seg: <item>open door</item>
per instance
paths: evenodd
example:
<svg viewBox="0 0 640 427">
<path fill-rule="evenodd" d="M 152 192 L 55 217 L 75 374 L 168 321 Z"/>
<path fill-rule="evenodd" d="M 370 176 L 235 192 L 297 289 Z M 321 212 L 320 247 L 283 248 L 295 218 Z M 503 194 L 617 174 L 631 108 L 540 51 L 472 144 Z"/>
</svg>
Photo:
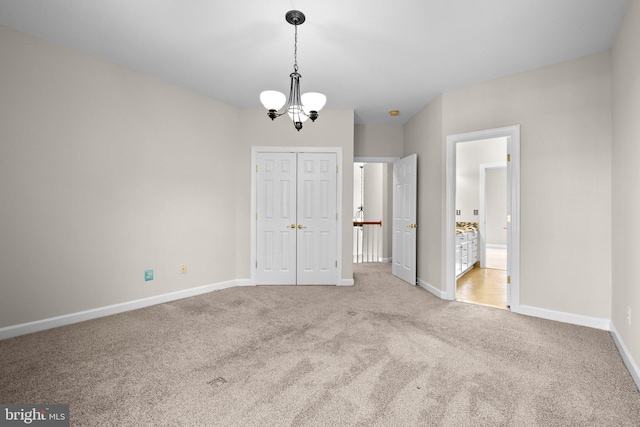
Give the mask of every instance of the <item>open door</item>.
<svg viewBox="0 0 640 427">
<path fill-rule="evenodd" d="M 413 285 L 416 285 L 416 251 L 417 217 L 417 155 L 413 154 L 402 159 L 395 161 L 393 165 L 393 229 L 392 252 L 392 274 Z"/>
</svg>

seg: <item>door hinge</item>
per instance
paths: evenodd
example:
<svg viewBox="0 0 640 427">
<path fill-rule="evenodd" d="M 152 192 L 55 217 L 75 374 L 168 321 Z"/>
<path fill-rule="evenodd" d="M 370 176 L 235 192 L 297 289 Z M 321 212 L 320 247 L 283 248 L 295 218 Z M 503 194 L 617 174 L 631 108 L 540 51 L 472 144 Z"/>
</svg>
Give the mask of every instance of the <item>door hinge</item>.
<svg viewBox="0 0 640 427">
<path fill-rule="evenodd" d="M 336 259 L 335 264 L 336 269 L 338 266 L 338 262 Z"/>
<path fill-rule="evenodd" d="M 507 156 L 507 161 L 510 161 L 510 153 L 508 153 Z"/>
<path fill-rule="evenodd" d="M 257 173 L 259 168 L 257 164 L 256 166 L 256 171 Z"/>
<path fill-rule="evenodd" d="M 507 283 L 510 284 L 511 282 L 510 276 L 507 276 Z"/>
<path fill-rule="evenodd" d="M 256 261 L 255 265 L 257 270 L 258 267 L 258 262 L 256 259 Z"/>
<path fill-rule="evenodd" d="M 256 221 L 258 218 L 258 214 L 256 211 Z"/>
<path fill-rule="evenodd" d="M 338 213 L 336 213 L 336 220 L 340 219 L 338 217 Z"/>
<path fill-rule="evenodd" d="M 336 166 L 336 173 L 338 173 L 338 169 L 339 171 L 337 164 Z"/>
</svg>

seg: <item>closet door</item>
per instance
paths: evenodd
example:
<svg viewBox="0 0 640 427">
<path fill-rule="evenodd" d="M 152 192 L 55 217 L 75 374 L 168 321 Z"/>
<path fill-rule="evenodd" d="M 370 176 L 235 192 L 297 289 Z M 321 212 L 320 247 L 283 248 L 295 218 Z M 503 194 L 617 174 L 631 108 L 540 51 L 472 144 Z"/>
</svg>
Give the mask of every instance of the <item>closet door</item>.
<svg viewBox="0 0 640 427">
<path fill-rule="evenodd" d="M 336 164 L 337 160 L 335 153 L 298 153 L 298 175 L 297 214 L 298 220 L 297 249 L 297 283 L 301 285 L 326 284 L 336 284 L 337 278 L 337 174 Z"/>
<path fill-rule="evenodd" d="M 297 230 L 296 215 L 296 177 L 297 161 L 295 153 L 258 153 L 257 160 L 258 173 L 257 178 L 257 279 L 259 284 L 271 284 L 296 285 L 296 234 Z"/>
<path fill-rule="evenodd" d="M 337 157 L 335 153 L 257 153 L 256 211 L 256 256 L 257 284 L 310 285 L 337 284 L 338 279 L 337 244 Z"/>
</svg>

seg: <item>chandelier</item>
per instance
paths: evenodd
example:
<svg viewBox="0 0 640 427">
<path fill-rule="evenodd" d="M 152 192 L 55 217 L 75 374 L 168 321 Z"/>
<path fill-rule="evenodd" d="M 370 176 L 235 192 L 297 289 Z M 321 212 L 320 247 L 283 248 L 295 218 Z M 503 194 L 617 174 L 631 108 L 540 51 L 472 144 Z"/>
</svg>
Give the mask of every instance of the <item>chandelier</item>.
<svg viewBox="0 0 640 427">
<path fill-rule="evenodd" d="M 302 76 L 298 73 L 297 54 L 297 27 L 305 22 L 305 16 L 302 12 L 295 10 L 291 10 L 285 14 L 286 21 L 295 26 L 294 53 L 294 71 L 290 75 L 291 82 L 288 100 L 283 93 L 272 90 L 263 91 L 260 95 L 260 100 L 263 105 L 268 111 L 267 115 L 273 120 L 287 112 L 298 132 L 302 127 L 303 122 L 310 118 L 313 123 L 318 117 L 318 113 L 324 106 L 326 102 L 326 96 L 320 93 L 312 92 L 301 94 L 300 87 L 300 80 Z"/>
</svg>

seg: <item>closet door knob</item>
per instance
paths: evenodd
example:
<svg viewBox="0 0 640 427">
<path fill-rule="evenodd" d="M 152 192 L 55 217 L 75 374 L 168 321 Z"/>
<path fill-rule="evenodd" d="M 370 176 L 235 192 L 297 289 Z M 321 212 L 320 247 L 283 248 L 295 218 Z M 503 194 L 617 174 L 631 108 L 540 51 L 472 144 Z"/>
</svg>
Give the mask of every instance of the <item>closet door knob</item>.
<svg viewBox="0 0 640 427">
<path fill-rule="evenodd" d="M 292 225 L 285 227 L 288 228 L 295 229 L 296 225 L 294 224 L 290 224 Z"/>
<path fill-rule="evenodd" d="M 306 226 L 302 226 L 301 224 L 298 224 L 298 229 L 308 228 Z"/>
</svg>

